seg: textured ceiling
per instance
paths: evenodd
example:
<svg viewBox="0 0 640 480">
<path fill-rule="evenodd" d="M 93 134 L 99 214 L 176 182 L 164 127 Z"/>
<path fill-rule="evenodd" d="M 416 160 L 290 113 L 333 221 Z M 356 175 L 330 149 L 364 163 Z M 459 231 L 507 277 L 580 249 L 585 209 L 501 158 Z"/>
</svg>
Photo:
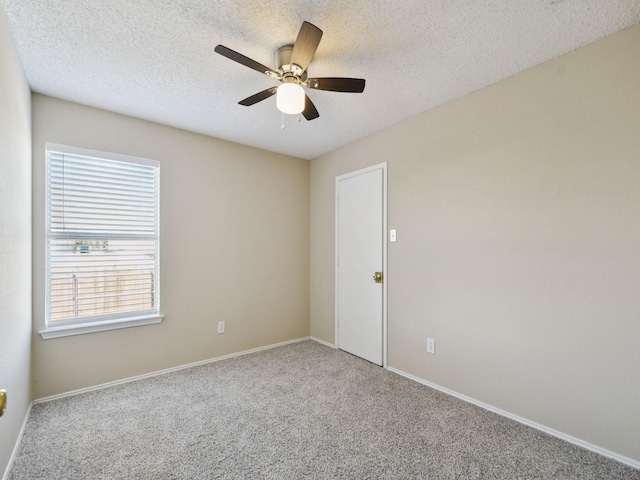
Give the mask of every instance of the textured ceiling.
<svg viewBox="0 0 640 480">
<path fill-rule="evenodd" d="M 289 0 L 2 0 L 31 89 L 40 93 L 306 159 L 310 159 L 639 22 L 640 1 L 634 0 Z M 278 83 L 274 80 L 216 54 L 212 49 L 220 43 L 274 69 L 276 48 L 294 42 L 303 19 L 323 29 L 324 35 L 308 71 L 311 77 L 339 76 L 365 78 L 367 83 L 363 94 L 308 91 L 320 114 L 317 120 L 296 122 L 296 116 L 285 116 L 285 130 L 281 130 L 281 116 L 272 97 L 251 107 L 238 106 L 237 101 Z"/>
</svg>

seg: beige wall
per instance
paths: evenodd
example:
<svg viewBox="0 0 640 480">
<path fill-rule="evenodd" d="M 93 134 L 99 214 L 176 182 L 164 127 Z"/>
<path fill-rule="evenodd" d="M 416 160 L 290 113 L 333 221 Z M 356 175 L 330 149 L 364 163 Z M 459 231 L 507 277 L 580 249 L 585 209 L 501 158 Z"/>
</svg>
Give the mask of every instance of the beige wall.
<svg viewBox="0 0 640 480">
<path fill-rule="evenodd" d="M 311 335 L 334 342 L 334 176 L 383 161 L 389 161 L 389 228 L 397 228 L 398 241 L 388 245 L 388 347 L 390 366 L 640 462 L 640 155 L 640 29 L 639 25 L 381 132 L 311 162 Z M 426 337 L 436 338 L 436 356 L 425 353 Z"/>
<path fill-rule="evenodd" d="M 34 282 L 34 322 L 33 345 L 34 398 L 38 398 L 309 335 L 309 162 L 259 150 L 35 94 L 33 98 Z M 161 309 L 166 317 L 161 324 L 42 341 L 37 333 L 44 325 L 44 227 L 45 145 L 47 141 L 79 147 L 157 159 L 161 164 Z M 226 321 L 226 334 L 216 334 L 217 321 Z"/>
<path fill-rule="evenodd" d="M 6 413 L 0 420 L 0 477 L 5 471 L 30 403 L 31 281 L 31 153 L 30 92 L 22 71 L 4 12 L 0 7 L 0 389 L 7 389 L 8 407 Z"/>
</svg>

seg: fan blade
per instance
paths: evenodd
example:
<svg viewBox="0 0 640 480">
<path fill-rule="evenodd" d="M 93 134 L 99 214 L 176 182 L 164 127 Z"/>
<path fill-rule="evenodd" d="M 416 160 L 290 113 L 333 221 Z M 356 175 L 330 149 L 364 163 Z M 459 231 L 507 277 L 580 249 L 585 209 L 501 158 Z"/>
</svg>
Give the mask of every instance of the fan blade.
<svg viewBox="0 0 640 480">
<path fill-rule="evenodd" d="M 291 63 L 300 66 L 304 72 L 307 68 L 315 53 L 322 37 L 323 32 L 319 28 L 308 22 L 304 21 L 299 32 L 295 42 L 291 56 Z"/>
<path fill-rule="evenodd" d="M 243 65 L 274 78 L 281 78 L 279 74 L 271 69 L 241 54 L 222 45 L 217 45 L 214 50 L 215 52 L 232 60 Z"/>
<path fill-rule="evenodd" d="M 328 77 L 326 78 L 309 78 L 306 83 L 308 87 L 320 90 L 340 92 L 361 93 L 364 91 L 365 85 L 365 79 L 348 78 Z"/>
<path fill-rule="evenodd" d="M 315 106 L 311 100 L 306 94 L 305 97 L 305 108 L 302 113 L 305 118 L 305 119 L 309 121 L 319 117 L 319 114 Z"/>
<path fill-rule="evenodd" d="M 240 105 L 249 106 L 253 105 L 274 95 L 277 91 L 277 87 L 272 87 L 270 88 L 255 94 L 242 100 L 238 102 Z"/>
</svg>

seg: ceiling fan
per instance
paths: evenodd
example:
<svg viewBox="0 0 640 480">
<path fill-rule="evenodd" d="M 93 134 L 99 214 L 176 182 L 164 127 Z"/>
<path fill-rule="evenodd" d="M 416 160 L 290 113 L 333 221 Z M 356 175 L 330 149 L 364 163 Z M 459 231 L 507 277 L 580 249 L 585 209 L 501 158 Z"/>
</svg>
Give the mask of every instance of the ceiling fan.
<svg viewBox="0 0 640 480">
<path fill-rule="evenodd" d="M 299 32 L 294 45 L 286 45 L 277 50 L 275 58 L 276 68 L 273 70 L 241 54 L 222 45 L 217 45 L 214 50 L 221 55 L 270 77 L 280 81 L 281 85 L 266 89 L 240 101 L 239 105 L 250 106 L 277 94 L 277 106 L 280 111 L 289 114 L 302 114 L 306 120 L 312 120 L 319 117 L 318 111 L 301 86 L 319 90 L 342 92 L 360 93 L 364 91 L 365 85 L 365 79 L 335 77 L 315 78 L 308 78 L 307 69 L 313 57 L 320 42 L 323 32 L 319 28 L 308 22 L 304 21 Z"/>
</svg>

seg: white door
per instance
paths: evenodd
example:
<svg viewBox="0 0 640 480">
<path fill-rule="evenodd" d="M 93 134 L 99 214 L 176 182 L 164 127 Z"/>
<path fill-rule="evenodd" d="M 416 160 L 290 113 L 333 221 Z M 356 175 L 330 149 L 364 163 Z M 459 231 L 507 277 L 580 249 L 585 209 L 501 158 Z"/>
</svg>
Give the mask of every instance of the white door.
<svg viewBox="0 0 640 480">
<path fill-rule="evenodd" d="M 383 277 L 385 227 L 384 222 L 384 184 L 385 164 L 338 177 L 337 176 L 336 241 L 336 282 L 337 344 L 339 348 L 378 365 L 383 365 L 383 283 L 378 283 L 374 278 L 377 272 L 382 273 Z"/>
</svg>

